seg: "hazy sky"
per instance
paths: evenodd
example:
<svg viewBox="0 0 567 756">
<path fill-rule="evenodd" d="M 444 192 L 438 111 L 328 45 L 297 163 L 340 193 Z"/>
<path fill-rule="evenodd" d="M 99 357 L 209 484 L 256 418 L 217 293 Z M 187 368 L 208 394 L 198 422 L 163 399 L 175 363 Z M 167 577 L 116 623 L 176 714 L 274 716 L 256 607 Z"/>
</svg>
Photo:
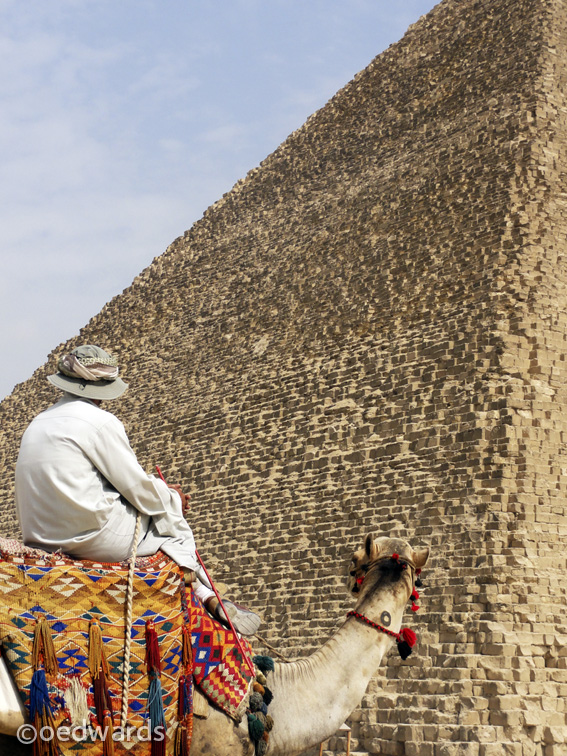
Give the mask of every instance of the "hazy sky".
<svg viewBox="0 0 567 756">
<path fill-rule="evenodd" d="M 175 239 L 200 218 L 205 209 L 255 166 L 385 48 L 402 37 L 408 26 L 438 3 L 434 0 L 293 0 L 48 0 L 0 0 L 0 212 L 2 273 L 0 277 L 1 351 L 0 400 L 44 362 L 49 352 L 77 332 Z"/>
</svg>

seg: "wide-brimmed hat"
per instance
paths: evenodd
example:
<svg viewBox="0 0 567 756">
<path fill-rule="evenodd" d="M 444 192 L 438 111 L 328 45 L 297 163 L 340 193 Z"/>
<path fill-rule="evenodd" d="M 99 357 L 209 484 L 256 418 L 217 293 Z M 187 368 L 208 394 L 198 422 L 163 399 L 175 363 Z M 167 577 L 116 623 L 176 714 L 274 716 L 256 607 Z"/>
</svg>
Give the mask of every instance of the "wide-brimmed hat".
<svg viewBox="0 0 567 756">
<path fill-rule="evenodd" d="M 58 373 L 47 376 L 48 380 L 59 389 L 74 395 L 88 399 L 109 400 L 119 397 L 127 388 L 127 384 L 118 377 L 119 368 L 116 358 L 97 346 L 91 345 L 83 345 L 62 356 L 58 362 Z"/>
</svg>

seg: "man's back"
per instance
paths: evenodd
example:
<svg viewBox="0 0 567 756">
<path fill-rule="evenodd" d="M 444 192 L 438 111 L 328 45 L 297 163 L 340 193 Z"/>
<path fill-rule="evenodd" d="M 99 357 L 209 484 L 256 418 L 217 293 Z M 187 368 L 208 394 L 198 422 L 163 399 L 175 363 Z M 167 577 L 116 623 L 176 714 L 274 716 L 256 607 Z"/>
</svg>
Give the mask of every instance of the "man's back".
<svg viewBox="0 0 567 756">
<path fill-rule="evenodd" d="M 77 542 L 86 540 L 101 529 L 119 495 L 98 470 L 94 461 L 100 453 L 106 437 L 123 433 L 122 425 L 115 416 L 99 408 L 91 401 L 65 395 L 60 401 L 34 419 L 24 434 L 16 467 L 16 505 L 25 543 L 52 550 L 61 549 L 71 552 Z"/>
</svg>

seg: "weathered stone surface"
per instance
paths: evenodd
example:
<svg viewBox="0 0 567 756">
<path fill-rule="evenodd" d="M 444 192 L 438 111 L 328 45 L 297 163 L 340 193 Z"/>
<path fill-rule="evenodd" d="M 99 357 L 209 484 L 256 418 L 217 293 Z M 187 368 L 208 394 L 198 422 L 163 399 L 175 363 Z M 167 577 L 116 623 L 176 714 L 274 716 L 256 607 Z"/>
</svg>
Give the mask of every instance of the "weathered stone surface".
<svg viewBox="0 0 567 756">
<path fill-rule="evenodd" d="M 134 447 L 149 471 L 158 462 L 169 480 L 182 483 L 194 495 L 191 519 L 201 551 L 217 577 L 235 586 L 236 596 L 264 613 L 266 639 L 288 657 L 310 653 L 341 621 L 348 604 L 338 573 L 366 530 L 431 544 L 433 555 L 414 626 L 420 639 L 416 654 L 404 663 L 391 653 L 351 720 L 353 752 L 405 756 L 540 756 L 567 753 L 566 705 L 567 680 L 565 598 L 567 455 L 567 183 L 567 6 L 563 0 L 446 0 L 415 25 L 211 209 L 64 347 L 92 341 L 120 355 L 130 390 L 113 408 L 126 424 Z M 20 436 L 31 417 L 53 399 L 45 378 L 53 360 L 0 404 L 0 452 L 4 464 L 1 496 L 3 534 L 18 533 L 12 505 L 14 465 Z M 344 752 L 345 738 L 330 740 L 325 754 Z"/>
</svg>

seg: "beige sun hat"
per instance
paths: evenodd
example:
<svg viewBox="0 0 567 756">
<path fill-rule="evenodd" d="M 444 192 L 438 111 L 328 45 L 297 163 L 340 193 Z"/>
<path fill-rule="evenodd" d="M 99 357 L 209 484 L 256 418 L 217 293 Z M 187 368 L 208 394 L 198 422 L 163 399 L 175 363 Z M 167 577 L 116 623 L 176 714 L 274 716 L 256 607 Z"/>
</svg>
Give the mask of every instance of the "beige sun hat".
<svg viewBox="0 0 567 756">
<path fill-rule="evenodd" d="M 108 400 L 118 398 L 126 389 L 128 385 L 117 376 L 119 371 L 117 359 L 98 346 L 90 345 L 83 345 L 74 349 L 68 354 L 63 355 L 58 362 L 58 373 L 47 376 L 48 381 L 59 389 L 71 394 L 89 399 Z"/>
</svg>

